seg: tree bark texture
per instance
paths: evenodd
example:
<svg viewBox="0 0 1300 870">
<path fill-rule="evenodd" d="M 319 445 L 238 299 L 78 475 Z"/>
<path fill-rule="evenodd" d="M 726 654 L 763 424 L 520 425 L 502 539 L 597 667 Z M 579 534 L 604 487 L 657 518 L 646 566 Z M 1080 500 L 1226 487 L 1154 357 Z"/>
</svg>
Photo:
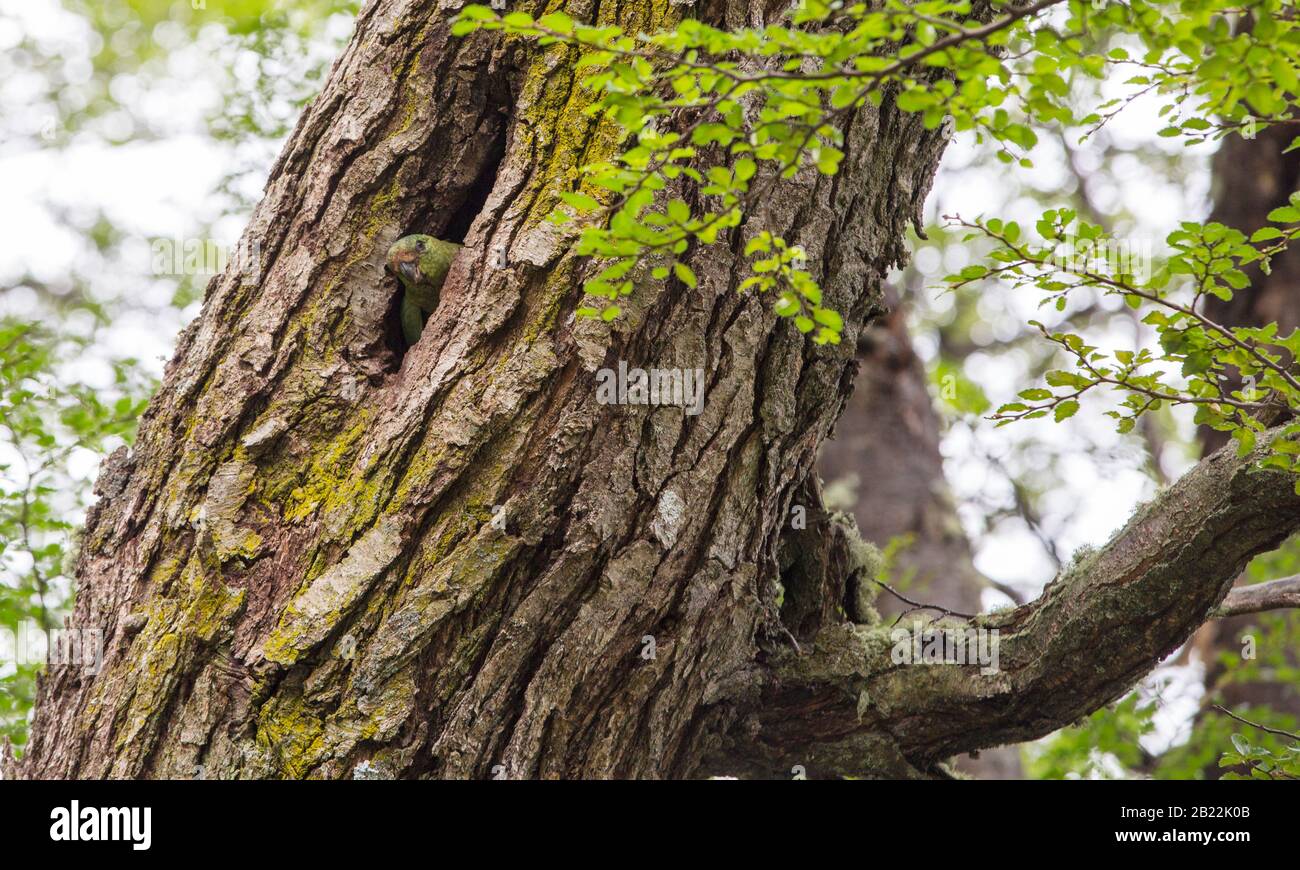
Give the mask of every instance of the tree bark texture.
<svg viewBox="0 0 1300 870">
<path fill-rule="evenodd" d="M 285 146 L 243 242 L 261 255 L 256 276 L 227 271 L 210 285 L 201 315 L 184 333 L 132 451 L 115 453 L 102 471 L 78 566 L 74 625 L 103 630 L 107 657 L 99 674 L 53 667 L 41 682 L 31 742 L 17 774 L 28 777 L 676 777 L 729 772 L 778 775 L 815 757 L 828 762 L 811 774 L 930 775 L 946 754 L 1040 734 L 1120 692 L 1223 597 L 1217 569 L 1233 568 L 1300 515 L 1289 480 L 1238 470 L 1214 489 L 1184 487 L 1177 526 L 1141 524 L 1145 542 L 1122 538 L 1105 575 L 1063 582 L 1040 603 L 999 617 L 1025 637 L 1013 680 L 994 695 L 965 668 L 885 670 L 861 661 L 857 638 L 888 630 L 847 621 L 847 590 L 860 579 L 846 533 L 818 512 L 812 462 L 852 387 L 857 334 L 878 305 L 885 271 L 904 257 L 903 229 L 919 212 L 945 142 L 890 102 L 851 117 L 839 176 L 802 175 L 778 188 L 727 242 L 689 253 L 699 288 L 644 286 L 614 325 L 571 319 L 589 263 L 570 254 L 570 237 L 542 220 L 587 163 L 613 153 L 613 129 L 587 115 L 571 51 L 483 33 L 462 41 L 448 36 L 450 10 L 412 0 L 374 0 L 360 12 L 354 37 Z M 846 316 L 843 345 L 817 348 L 771 314 L 770 300 L 739 293 L 745 237 L 762 227 L 803 245 L 830 304 Z M 387 245 L 410 231 L 466 241 L 418 344 L 401 356 L 389 336 L 396 286 L 381 271 Z M 596 403 L 595 371 L 618 364 L 705 369 L 704 412 Z M 682 14 L 669 4 L 572 2 L 565 8 L 575 19 L 652 30 Z M 728 27 L 774 21 L 779 11 L 740 0 L 719 0 L 692 13 Z M 795 503 L 810 507 L 808 528 L 794 532 L 788 519 Z M 1097 661 L 1098 644 L 1123 641 L 1117 662 Z"/>
<path fill-rule="evenodd" d="M 348 777 L 359 768 L 386 776 L 596 776 L 675 776 L 695 772 L 706 745 L 736 717 L 737 701 L 757 691 L 762 645 L 789 643 L 779 625 L 777 551 L 793 498 L 849 389 L 852 346 L 889 267 L 903 259 L 903 227 L 919 212 L 944 141 L 890 104 L 852 117 L 843 172 L 833 179 L 809 173 L 783 185 L 748 221 L 804 245 L 846 327 L 842 348 L 815 348 L 773 317 L 769 300 L 734 292 L 745 273 L 741 238 L 690 254 L 700 288 L 643 292 L 614 328 L 570 318 L 587 263 L 567 254 L 569 240 L 540 219 L 581 179 L 580 166 L 613 152 L 612 127 L 589 118 L 570 52 L 482 34 L 463 41 L 448 36 L 449 10 L 426 3 L 379 0 L 364 7 L 353 39 L 286 145 L 244 239 L 262 254 L 257 281 L 228 271 L 210 287 L 201 316 L 184 334 L 131 453 L 115 455 L 98 482 L 102 498 L 87 526 L 74 624 L 104 628 L 109 658 L 97 678 L 57 668 L 44 680 L 25 774 L 32 776 L 186 777 L 200 764 L 210 777 Z M 399 363 L 384 336 L 394 288 L 380 270 L 387 245 L 409 231 L 453 237 L 460 225 L 467 242 L 420 342 Z M 622 359 L 633 365 L 705 369 L 704 413 L 595 403 L 594 371 Z M 680 14 L 667 4 L 568 4 L 576 19 L 652 30 Z M 780 14 L 735 0 L 696 10 L 703 18 L 737 27 Z"/>
</svg>

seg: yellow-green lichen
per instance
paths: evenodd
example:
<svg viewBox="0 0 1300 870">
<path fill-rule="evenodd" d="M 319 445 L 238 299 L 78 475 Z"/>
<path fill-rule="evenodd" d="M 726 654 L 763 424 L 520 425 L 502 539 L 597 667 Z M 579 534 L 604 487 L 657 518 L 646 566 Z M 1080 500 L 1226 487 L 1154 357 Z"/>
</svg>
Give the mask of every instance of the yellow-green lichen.
<svg viewBox="0 0 1300 870">
<path fill-rule="evenodd" d="M 312 581 L 287 604 L 277 625 L 263 646 L 263 655 L 267 660 L 290 666 L 327 638 L 401 551 L 400 531 L 395 521 L 384 519 L 357 541 L 341 561 Z"/>
<path fill-rule="evenodd" d="M 277 762 L 283 774 L 292 779 L 303 779 L 326 753 L 326 743 L 324 737 L 325 727 L 321 718 L 313 712 L 304 700 L 298 694 L 283 694 L 272 699 L 259 710 L 256 740 Z"/>
</svg>

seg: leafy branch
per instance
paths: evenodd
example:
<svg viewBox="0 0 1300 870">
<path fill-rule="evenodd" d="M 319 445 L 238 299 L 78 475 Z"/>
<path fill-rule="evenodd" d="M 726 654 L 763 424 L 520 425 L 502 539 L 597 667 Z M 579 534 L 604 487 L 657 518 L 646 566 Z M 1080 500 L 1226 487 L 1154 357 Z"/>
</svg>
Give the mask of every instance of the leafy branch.
<svg viewBox="0 0 1300 870">
<path fill-rule="evenodd" d="M 1230 718 L 1253 729 L 1294 742 L 1279 751 L 1275 751 L 1265 746 L 1253 743 L 1244 734 L 1236 733 L 1230 736 L 1235 751 L 1224 753 L 1219 762 L 1220 767 L 1245 766 L 1250 772 L 1251 778 L 1281 780 L 1300 780 L 1300 734 L 1267 726 L 1239 715 L 1217 703 L 1212 707 Z M 1244 778 L 1228 772 L 1226 779 Z"/>
<path fill-rule="evenodd" d="M 1169 251 L 1160 261 L 1135 241 L 1114 237 L 1066 209 L 1046 211 L 1036 225 L 1039 240 L 1031 240 L 1015 221 L 949 219 L 953 225 L 972 230 L 967 239 L 983 238 L 994 243 L 986 265 L 971 265 L 945 280 L 954 289 L 991 278 L 1041 292 L 1040 305 L 1052 303 L 1063 312 L 1070 296 L 1084 290 L 1121 299 L 1127 306 L 1148 311 L 1142 321 L 1155 330 L 1157 348 L 1105 351 L 1076 333 L 1050 329 L 1038 320 L 1030 323 L 1074 362 L 1074 370 L 1050 370 L 1045 385 L 1020 391 L 1019 400 L 1002 405 L 991 417 L 1002 424 L 1052 415 L 1058 422 L 1074 415 L 1084 394 L 1104 385 L 1124 395 L 1119 408 L 1108 412 L 1123 433 L 1133 429 L 1140 415 L 1168 404 L 1194 406 L 1195 422 L 1231 433 L 1243 455 L 1254 449 L 1257 433 L 1300 408 L 1300 381 L 1292 367 L 1300 351 L 1300 331 L 1279 337 L 1276 323 L 1260 328 L 1223 326 L 1204 313 L 1202 303 L 1209 297 L 1226 300 L 1249 286 L 1248 265 L 1267 271 L 1270 261 L 1300 235 L 1300 193 L 1289 206 L 1275 210 L 1269 217 L 1277 225 L 1259 229 L 1252 237 L 1222 225 L 1185 222 L 1165 239 Z M 1279 438 L 1264 464 L 1300 472 L 1300 450 L 1289 438 Z"/>
<path fill-rule="evenodd" d="M 698 280 L 684 258 L 694 244 L 709 245 L 734 228 L 778 183 L 808 169 L 834 176 L 844 156 L 844 129 L 856 110 L 891 99 L 903 111 L 920 114 L 927 129 L 970 130 L 999 144 L 999 159 L 1023 162 L 1037 141 L 1034 122 L 1097 129 L 1136 98 L 1153 91 L 1169 98 L 1160 115 L 1174 120 L 1163 133 L 1197 141 L 1251 125 L 1288 122 L 1296 75 L 1291 46 L 1300 34 L 1292 20 L 1275 16 L 1281 0 L 1132 0 L 1102 5 L 1076 0 L 977 3 L 966 0 L 889 1 L 847 5 L 839 0 L 802 0 L 779 25 L 723 30 L 691 19 L 651 34 L 576 22 L 566 14 L 499 13 L 478 4 L 461 10 L 451 28 L 456 36 L 487 30 L 581 52 L 576 64 L 595 97 L 588 111 L 613 121 L 620 130 L 621 154 L 585 167 L 577 188 L 559 194 L 567 209 L 556 209 L 548 219 L 557 224 L 580 222 L 576 252 L 608 262 L 583 288 L 590 299 L 579 315 L 614 320 L 646 263 L 654 280 L 676 279 L 692 289 Z M 775 311 L 821 343 L 839 341 L 842 319 L 826 305 L 799 246 L 766 231 L 747 243 L 752 275 L 739 287 L 775 293 Z M 1103 78 L 1113 65 L 1137 66 L 1129 92 L 1083 115 L 1070 106 L 1071 77 Z M 1126 32 L 1141 41 L 1140 53 L 1119 47 L 1099 56 L 1087 36 L 1104 31 Z M 667 191 L 684 180 L 693 183 L 699 202 Z M 1228 22 L 1249 16 L 1258 22 L 1249 32 L 1238 32 Z"/>
</svg>

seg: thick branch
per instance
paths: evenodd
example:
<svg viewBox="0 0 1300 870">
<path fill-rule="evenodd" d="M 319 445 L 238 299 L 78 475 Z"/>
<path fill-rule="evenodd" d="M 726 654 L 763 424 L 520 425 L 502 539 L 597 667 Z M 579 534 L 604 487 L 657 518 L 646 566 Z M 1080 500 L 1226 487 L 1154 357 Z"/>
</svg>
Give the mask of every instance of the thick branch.
<svg viewBox="0 0 1300 870">
<path fill-rule="evenodd" d="M 1214 619 L 1262 612 L 1272 610 L 1300 607 L 1300 574 L 1259 584 L 1233 588 L 1212 615 Z"/>
<path fill-rule="evenodd" d="M 714 761 L 722 766 L 732 763 L 749 772 L 802 762 L 814 776 L 819 758 L 832 768 L 820 773 L 852 773 L 841 765 L 868 736 L 886 737 L 919 772 L 934 772 L 933 763 L 959 753 L 1036 738 L 1074 722 L 1123 694 L 1212 615 L 1250 557 L 1274 547 L 1300 526 L 1300 501 L 1290 474 L 1257 469 L 1262 450 L 1239 459 L 1230 448 L 1211 455 L 1150 504 L 1144 506 L 1104 548 L 1075 560 L 1035 601 L 1015 609 L 941 624 L 948 628 L 997 632 L 997 672 L 982 676 L 980 664 L 897 664 L 890 655 L 898 640 L 888 625 L 860 625 L 844 622 L 822 628 L 810 653 L 783 656 L 774 666 L 759 709 L 746 731 Z"/>
</svg>

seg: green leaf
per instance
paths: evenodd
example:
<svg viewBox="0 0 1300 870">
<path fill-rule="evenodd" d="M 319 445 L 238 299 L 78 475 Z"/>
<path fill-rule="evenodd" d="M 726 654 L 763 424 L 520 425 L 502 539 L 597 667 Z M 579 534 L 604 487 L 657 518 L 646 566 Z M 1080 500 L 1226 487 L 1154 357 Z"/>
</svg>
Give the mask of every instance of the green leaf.
<svg viewBox="0 0 1300 870">
<path fill-rule="evenodd" d="M 1074 415 L 1080 406 L 1077 400 L 1067 400 L 1061 402 L 1055 406 L 1054 413 L 1054 419 L 1058 423 Z"/>
<path fill-rule="evenodd" d="M 583 193 L 582 192 L 561 192 L 560 197 L 565 203 L 571 206 L 580 213 L 588 213 L 596 210 L 600 208 L 600 203 L 592 197 Z"/>
<path fill-rule="evenodd" d="M 695 274 L 691 268 L 685 264 L 680 262 L 674 262 L 673 267 L 674 273 L 678 279 L 689 288 L 693 289 L 697 287 L 697 279 Z"/>
<path fill-rule="evenodd" d="M 838 333 L 842 331 L 843 323 L 841 315 L 834 310 L 818 307 L 813 312 L 814 318 L 817 322 L 833 332 Z"/>
</svg>

